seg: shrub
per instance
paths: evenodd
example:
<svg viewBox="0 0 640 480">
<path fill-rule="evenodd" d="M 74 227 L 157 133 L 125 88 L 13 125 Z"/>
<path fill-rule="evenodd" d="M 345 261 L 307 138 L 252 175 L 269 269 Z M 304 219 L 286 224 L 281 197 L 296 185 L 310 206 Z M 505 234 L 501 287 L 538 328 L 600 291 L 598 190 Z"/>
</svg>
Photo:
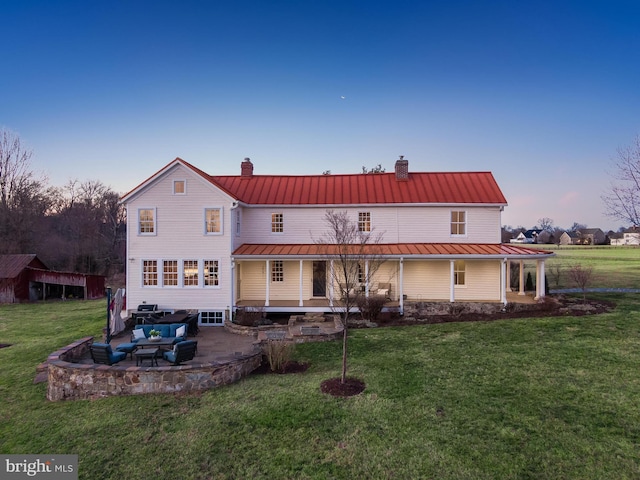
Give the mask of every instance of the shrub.
<svg viewBox="0 0 640 480">
<path fill-rule="evenodd" d="M 387 301 L 386 297 L 382 295 L 372 295 L 368 297 L 363 296 L 357 297 L 357 304 L 363 319 L 372 322 L 376 322 L 380 315 L 384 306 Z"/>
<path fill-rule="evenodd" d="M 291 358 L 292 354 L 293 354 L 294 344 L 292 343 L 280 340 L 268 340 L 266 344 L 263 347 L 264 354 L 267 358 L 271 371 L 276 372 L 283 371 L 286 364 Z"/>
</svg>

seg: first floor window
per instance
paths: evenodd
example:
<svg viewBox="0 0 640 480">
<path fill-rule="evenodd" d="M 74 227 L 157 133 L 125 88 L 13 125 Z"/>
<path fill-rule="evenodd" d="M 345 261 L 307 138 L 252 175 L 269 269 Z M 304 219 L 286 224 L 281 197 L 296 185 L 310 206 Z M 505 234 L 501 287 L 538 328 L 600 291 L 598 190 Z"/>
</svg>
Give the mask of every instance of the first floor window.
<svg viewBox="0 0 640 480">
<path fill-rule="evenodd" d="M 219 286 L 219 264 L 218 260 L 204 260 L 204 286 Z"/>
<path fill-rule="evenodd" d="M 178 286 L 178 262 L 175 260 L 164 260 L 163 263 L 163 286 Z"/>
<path fill-rule="evenodd" d="M 466 213 L 463 211 L 451 211 L 451 235 L 466 235 Z"/>
<path fill-rule="evenodd" d="M 283 218 L 283 214 L 281 213 L 272 213 L 272 233 L 283 233 L 284 229 Z"/>
<path fill-rule="evenodd" d="M 183 260 L 183 286 L 198 286 L 198 260 Z"/>
<path fill-rule="evenodd" d="M 156 260 L 143 260 L 143 286 L 158 286 L 158 266 Z"/>
<path fill-rule="evenodd" d="M 273 260 L 271 266 L 271 278 L 272 282 L 284 282 L 284 274 L 283 261 L 279 260 Z"/>
<path fill-rule="evenodd" d="M 155 234 L 155 209 L 138 209 L 138 234 Z"/>
<path fill-rule="evenodd" d="M 454 263 L 454 285 L 460 286 L 465 285 L 465 262 L 462 260 L 455 260 Z"/>
<path fill-rule="evenodd" d="M 201 311 L 200 314 L 200 323 L 203 325 L 222 325 L 224 322 L 224 311 Z"/>
</svg>

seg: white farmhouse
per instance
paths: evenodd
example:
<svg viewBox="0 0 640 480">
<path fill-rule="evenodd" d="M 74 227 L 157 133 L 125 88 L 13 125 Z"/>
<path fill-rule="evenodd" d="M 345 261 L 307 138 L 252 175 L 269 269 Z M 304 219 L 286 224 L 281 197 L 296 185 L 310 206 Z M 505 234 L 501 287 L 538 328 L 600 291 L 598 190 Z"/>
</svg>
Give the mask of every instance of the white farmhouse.
<svg viewBox="0 0 640 480">
<path fill-rule="evenodd" d="M 267 312 L 298 312 L 327 311 L 339 298 L 339 286 L 332 283 L 333 260 L 314 242 L 326 232 L 325 214 L 328 210 L 346 211 L 361 230 L 382 233 L 385 262 L 370 288 L 384 290 L 401 313 L 407 301 L 489 301 L 506 303 L 510 262 L 536 261 L 538 297 L 544 296 L 544 265 L 551 252 L 501 243 L 501 213 L 507 203 L 491 172 L 409 172 L 408 161 L 400 157 L 392 173 L 370 174 L 287 176 L 277 175 L 255 175 L 250 159 L 242 161 L 240 176 L 211 176 L 178 157 L 121 198 L 127 209 L 127 303 L 130 310 L 143 303 L 157 304 L 164 310 L 186 309 L 199 310 L 202 325 L 221 325 L 238 306 L 260 307 Z"/>
</svg>

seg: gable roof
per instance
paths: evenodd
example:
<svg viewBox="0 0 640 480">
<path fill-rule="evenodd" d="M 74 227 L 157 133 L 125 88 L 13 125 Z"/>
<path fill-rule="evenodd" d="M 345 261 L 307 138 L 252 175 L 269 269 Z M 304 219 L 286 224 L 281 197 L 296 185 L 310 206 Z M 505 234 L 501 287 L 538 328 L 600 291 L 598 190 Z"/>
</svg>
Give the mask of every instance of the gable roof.
<svg viewBox="0 0 640 480">
<path fill-rule="evenodd" d="M 0 278 L 16 278 L 25 268 L 30 267 L 42 269 L 47 269 L 47 267 L 39 260 L 35 254 L 10 254 L 6 255 L 0 255 Z"/>
<path fill-rule="evenodd" d="M 343 205 L 392 204 L 472 204 L 506 206 L 507 202 L 491 172 L 410 172 L 407 180 L 397 181 L 394 173 L 330 175 L 283 175 L 215 176 L 209 175 L 181 159 L 177 158 L 151 177 L 122 197 L 120 201 L 124 201 L 139 189 L 176 164 L 180 164 L 196 173 L 237 200 L 248 205 Z"/>
</svg>

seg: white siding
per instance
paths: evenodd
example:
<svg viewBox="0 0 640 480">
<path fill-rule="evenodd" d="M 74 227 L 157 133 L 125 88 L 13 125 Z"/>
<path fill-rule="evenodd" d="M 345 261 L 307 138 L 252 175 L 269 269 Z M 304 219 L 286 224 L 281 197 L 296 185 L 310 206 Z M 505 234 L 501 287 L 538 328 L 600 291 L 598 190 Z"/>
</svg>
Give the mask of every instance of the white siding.
<svg viewBox="0 0 640 480">
<path fill-rule="evenodd" d="M 134 197 L 127 204 L 128 223 L 127 280 L 127 307 L 131 310 L 143 302 L 158 304 L 161 309 L 225 309 L 230 305 L 231 287 L 230 254 L 230 234 L 233 230 L 230 219 L 230 198 L 189 170 L 178 165 L 164 174 Z M 180 269 L 183 260 L 219 260 L 219 288 L 203 287 L 202 275 L 199 287 L 162 287 L 161 277 L 158 287 L 142 287 L 142 264 L 143 260 L 158 260 L 158 270 L 162 271 L 162 260 L 178 260 Z M 222 207 L 222 235 L 204 235 L 204 209 L 208 207 Z M 147 207 L 156 209 L 156 235 L 138 235 L 138 209 Z M 186 180 L 186 195 L 173 195 L 173 180 Z"/>
<path fill-rule="evenodd" d="M 383 236 L 383 243 L 500 243 L 500 209 L 484 207 L 413 207 L 407 206 L 399 207 L 377 207 L 337 208 L 333 211 L 347 211 L 355 223 L 361 210 L 371 212 L 371 221 L 374 232 Z M 236 245 L 244 243 L 256 244 L 265 243 L 283 244 L 288 243 L 312 243 L 322 237 L 328 229 L 324 216 L 329 209 L 316 207 L 300 208 L 244 207 L 242 211 L 242 236 L 234 240 Z M 450 236 L 451 210 L 464 210 L 467 214 L 467 234 L 463 236 Z M 271 233 L 271 213 L 284 213 L 284 233 Z"/>
</svg>

